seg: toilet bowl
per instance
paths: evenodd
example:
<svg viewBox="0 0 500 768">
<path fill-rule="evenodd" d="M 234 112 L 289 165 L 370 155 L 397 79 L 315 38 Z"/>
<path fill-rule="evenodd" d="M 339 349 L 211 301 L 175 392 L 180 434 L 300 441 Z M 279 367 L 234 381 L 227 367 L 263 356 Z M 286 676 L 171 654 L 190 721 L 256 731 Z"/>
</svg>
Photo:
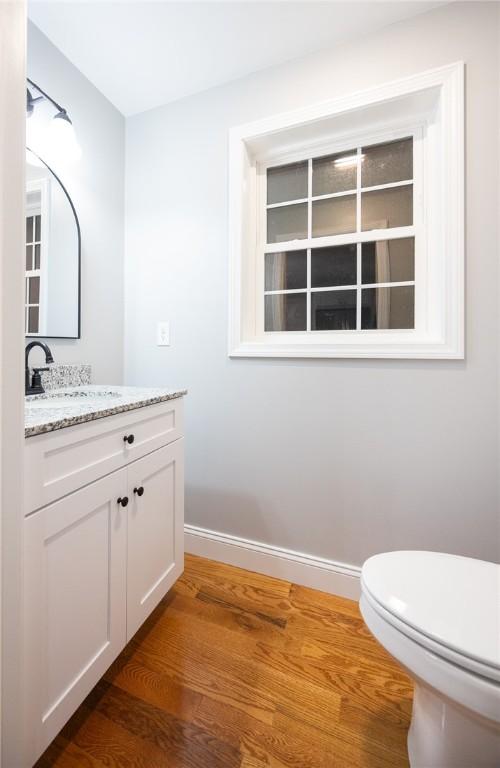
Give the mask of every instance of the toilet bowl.
<svg viewBox="0 0 500 768">
<path fill-rule="evenodd" d="M 403 551 L 377 555 L 367 560 L 362 568 L 360 609 L 367 626 L 378 641 L 408 672 L 415 684 L 412 717 L 408 738 L 408 749 L 411 768 L 500 768 L 500 565 L 442 553 Z"/>
</svg>

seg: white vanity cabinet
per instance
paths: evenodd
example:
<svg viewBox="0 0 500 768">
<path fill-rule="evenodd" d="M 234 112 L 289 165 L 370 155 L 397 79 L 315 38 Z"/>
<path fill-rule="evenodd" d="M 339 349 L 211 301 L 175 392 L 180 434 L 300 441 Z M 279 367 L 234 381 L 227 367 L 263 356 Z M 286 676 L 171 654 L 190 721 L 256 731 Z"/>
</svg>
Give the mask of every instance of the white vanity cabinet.
<svg viewBox="0 0 500 768">
<path fill-rule="evenodd" d="M 26 478 L 49 503 L 34 510 L 26 507 L 25 530 L 25 638 L 27 766 L 34 763 L 182 572 L 183 568 L 183 470 L 182 399 L 178 399 L 26 439 Z M 70 491 L 60 499 L 51 500 L 61 487 Z M 34 488 L 27 489 L 27 503 L 34 503 Z M 133 443 L 122 439 L 134 435 Z M 73 486 L 83 478 L 82 488 Z M 37 470 L 29 477 L 35 461 Z"/>
</svg>

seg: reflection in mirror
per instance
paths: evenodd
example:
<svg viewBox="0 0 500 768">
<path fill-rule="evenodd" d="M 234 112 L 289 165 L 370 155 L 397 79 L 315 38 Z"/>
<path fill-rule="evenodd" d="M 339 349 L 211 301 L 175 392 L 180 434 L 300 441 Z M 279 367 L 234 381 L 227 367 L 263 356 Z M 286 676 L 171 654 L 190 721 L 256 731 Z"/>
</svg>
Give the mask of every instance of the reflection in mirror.
<svg viewBox="0 0 500 768">
<path fill-rule="evenodd" d="M 307 326 L 307 297 L 305 292 L 300 293 L 278 294 L 265 295 L 265 332 L 283 331 L 305 331 Z"/>
<path fill-rule="evenodd" d="M 26 274 L 25 313 L 26 335 L 48 337 L 79 338 L 80 332 L 80 232 L 77 216 L 69 196 L 57 176 L 33 153 L 27 150 L 26 181 Z"/>
<path fill-rule="evenodd" d="M 312 192 L 313 196 L 318 196 L 332 193 L 336 193 L 356 189 L 357 183 L 357 155 L 356 150 L 312 159 Z"/>
<path fill-rule="evenodd" d="M 323 291 L 313 292 L 311 296 L 311 326 L 312 330 L 356 330 L 356 290 L 333 290 L 331 291 Z"/>
<path fill-rule="evenodd" d="M 267 172 L 267 204 L 273 204 L 301 199 L 307 197 L 308 185 L 308 163 L 305 161 L 272 168 L 269 168 Z"/>
<path fill-rule="evenodd" d="M 362 283 L 367 284 L 377 283 L 414 281 L 415 277 L 414 252 L 414 237 L 381 241 L 362 243 Z"/>
<path fill-rule="evenodd" d="M 361 167 L 361 183 L 363 188 L 406 180 L 411 180 L 413 176 L 413 139 L 410 137 L 405 139 L 363 148 L 362 153 L 363 161 Z"/>
<path fill-rule="evenodd" d="M 307 203 L 299 203 L 275 208 L 268 209 L 267 216 L 267 243 L 274 243 L 307 238 Z"/>
<path fill-rule="evenodd" d="M 330 287 L 344 285 L 353 285 L 357 283 L 357 248 L 355 244 L 342 245 L 311 249 L 311 285 L 313 288 L 322 287 Z"/>
<path fill-rule="evenodd" d="M 298 250 L 296 251 L 271 253 L 265 254 L 265 291 L 299 289 L 305 289 L 307 285 L 307 250 Z"/>
<path fill-rule="evenodd" d="M 414 286 L 395 286 L 391 287 L 368 288 L 362 290 L 362 306 L 361 315 L 362 321 L 361 325 L 362 329 L 414 329 Z"/>
<path fill-rule="evenodd" d="M 317 237 L 356 232 L 356 195 L 347 195 L 338 197 L 316 200 L 312 204 L 312 236 Z"/>
<path fill-rule="evenodd" d="M 409 226 L 413 224 L 413 185 L 406 185 L 397 187 L 365 192 L 361 196 L 361 208 L 362 230 Z"/>
</svg>

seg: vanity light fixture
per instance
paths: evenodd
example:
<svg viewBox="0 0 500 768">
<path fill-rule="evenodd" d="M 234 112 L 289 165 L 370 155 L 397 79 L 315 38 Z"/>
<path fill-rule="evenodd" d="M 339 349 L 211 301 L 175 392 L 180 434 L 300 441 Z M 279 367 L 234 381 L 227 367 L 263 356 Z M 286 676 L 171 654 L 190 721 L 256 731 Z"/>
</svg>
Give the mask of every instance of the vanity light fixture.
<svg viewBox="0 0 500 768">
<path fill-rule="evenodd" d="M 26 109 L 28 118 L 32 116 L 36 105 L 39 101 L 46 100 L 57 110 L 51 121 L 49 129 L 45 138 L 44 144 L 49 144 L 46 148 L 51 155 L 56 151 L 59 155 L 63 155 L 67 159 L 76 159 L 81 153 L 75 134 L 72 122 L 66 110 L 33 81 L 27 77 L 27 83 L 31 86 L 27 88 L 27 105 Z M 33 90 L 40 94 L 33 96 Z"/>
</svg>

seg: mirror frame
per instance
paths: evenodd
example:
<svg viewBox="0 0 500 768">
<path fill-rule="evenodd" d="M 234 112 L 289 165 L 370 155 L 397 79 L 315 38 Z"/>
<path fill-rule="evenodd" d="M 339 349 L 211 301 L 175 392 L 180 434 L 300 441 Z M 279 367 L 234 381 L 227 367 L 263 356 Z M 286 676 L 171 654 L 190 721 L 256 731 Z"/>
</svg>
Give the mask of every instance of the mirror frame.
<svg viewBox="0 0 500 768">
<path fill-rule="evenodd" d="M 78 320 L 77 335 L 71 336 L 43 336 L 39 334 L 35 335 L 25 334 L 25 338 L 40 339 L 81 339 L 81 231 L 78 216 L 72 200 L 66 188 L 59 177 L 47 163 L 34 151 L 29 146 L 25 149 L 30 152 L 44 165 L 60 185 L 69 203 L 74 216 L 77 230 L 78 248 Z"/>
</svg>

